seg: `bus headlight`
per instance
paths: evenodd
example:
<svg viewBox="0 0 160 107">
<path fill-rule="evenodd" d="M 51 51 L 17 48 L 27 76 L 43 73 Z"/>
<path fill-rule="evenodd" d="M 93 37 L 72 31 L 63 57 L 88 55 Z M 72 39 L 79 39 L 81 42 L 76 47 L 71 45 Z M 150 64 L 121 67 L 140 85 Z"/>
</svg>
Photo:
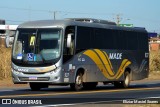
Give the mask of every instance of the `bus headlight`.
<svg viewBox="0 0 160 107">
<path fill-rule="evenodd" d="M 60 71 L 61 69 L 61 67 L 57 67 L 57 68 L 51 71 L 50 74 L 52 74 Z"/>
</svg>

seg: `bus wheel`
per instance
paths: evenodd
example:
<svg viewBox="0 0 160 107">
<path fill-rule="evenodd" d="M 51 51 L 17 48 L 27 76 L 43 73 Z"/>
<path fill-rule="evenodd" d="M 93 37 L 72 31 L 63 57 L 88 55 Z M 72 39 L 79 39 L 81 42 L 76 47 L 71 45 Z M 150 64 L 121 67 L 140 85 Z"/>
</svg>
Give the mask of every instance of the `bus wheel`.
<svg viewBox="0 0 160 107">
<path fill-rule="evenodd" d="M 78 73 L 75 80 L 75 83 L 71 84 L 70 85 L 71 89 L 78 91 L 82 90 L 83 86 L 83 77 L 82 73 Z"/>
<path fill-rule="evenodd" d="M 122 80 L 122 87 L 124 88 L 128 88 L 130 83 L 130 73 L 129 72 L 125 72 L 124 76 L 125 77 L 123 82 Z"/>
<path fill-rule="evenodd" d="M 32 91 L 39 91 L 41 88 L 40 84 L 36 83 L 29 83 L 30 87 Z"/>
<path fill-rule="evenodd" d="M 125 77 L 123 81 L 116 81 L 114 82 L 114 86 L 117 88 L 128 88 L 130 83 L 130 76 L 129 72 L 125 72 L 124 74 L 124 78 Z"/>
</svg>

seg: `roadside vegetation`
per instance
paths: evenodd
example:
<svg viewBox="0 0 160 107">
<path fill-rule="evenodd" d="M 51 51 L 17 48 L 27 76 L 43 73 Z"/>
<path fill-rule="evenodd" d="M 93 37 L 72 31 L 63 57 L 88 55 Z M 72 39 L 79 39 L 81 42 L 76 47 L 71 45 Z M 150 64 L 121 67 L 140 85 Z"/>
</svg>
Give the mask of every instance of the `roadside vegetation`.
<svg viewBox="0 0 160 107">
<path fill-rule="evenodd" d="M 150 54 L 150 69 L 151 73 L 153 71 L 160 71 L 160 51 L 156 52 L 155 51 L 151 51 Z"/>
<path fill-rule="evenodd" d="M 8 78 L 12 77 L 11 76 L 11 48 L 0 47 L 0 80 Z"/>
</svg>

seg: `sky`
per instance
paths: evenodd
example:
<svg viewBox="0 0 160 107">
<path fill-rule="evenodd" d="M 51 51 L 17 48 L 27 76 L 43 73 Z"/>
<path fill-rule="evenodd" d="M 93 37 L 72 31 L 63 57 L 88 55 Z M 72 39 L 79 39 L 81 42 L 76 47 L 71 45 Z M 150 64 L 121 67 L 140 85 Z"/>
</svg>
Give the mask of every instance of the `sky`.
<svg viewBox="0 0 160 107">
<path fill-rule="evenodd" d="M 116 16 L 119 15 L 121 20 L 120 23 L 123 24 L 133 24 L 133 26 L 138 27 L 144 27 L 146 28 L 148 32 L 153 32 L 160 33 L 160 0 L 1 0 L 0 5 L 0 19 L 4 19 L 6 20 L 6 24 L 20 24 L 26 21 L 39 20 L 54 19 L 54 11 L 55 13 L 55 17 L 57 20 L 67 18 L 90 18 L 101 19 L 105 20 L 116 21 Z"/>
</svg>

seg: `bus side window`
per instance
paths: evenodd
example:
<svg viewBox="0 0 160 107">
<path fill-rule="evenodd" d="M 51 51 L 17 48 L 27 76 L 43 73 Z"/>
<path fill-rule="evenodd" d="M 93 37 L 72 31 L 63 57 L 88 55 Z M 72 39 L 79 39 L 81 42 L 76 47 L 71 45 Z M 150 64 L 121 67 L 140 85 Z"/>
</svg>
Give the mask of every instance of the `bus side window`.
<svg viewBox="0 0 160 107">
<path fill-rule="evenodd" d="M 138 50 L 138 37 L 136 32 L 128 31 L 127 34 L 127 44 L 128 50 Z M 141 42 L 142 42 L 142 41 L 141 40 Z"/>
<path fill-rule="evenodd" d="M 148 42 L 146 42 L 148 39 L 147 33 L 143 33 L 139 32 L 138 35 L 138 40 L 139 48 L 137 49 L 142 50 L 148 50 Z"/>
<path fill-rule="evenodd" d="M 66 28 L 64 37 L 64 41 L 63 54 L 63 63 L 64 63 L 70 59 L 71 59 L 74 54 L 75 50 L 75 27 L 74 26 L 70 26 Z M 69 40 L 70 38 L 70 46 L 67 46 L 67 38 Z"/>
<path fill-rule="evenodd" d="M 67 38 L 66 42 L 67 46 L 66 46 L 68 49 L 68 53 L 69 55 L 73 55 L 74 53 L 74 44 L 75 46 L 74 42 L 75 44 L 74 39 L 74 34 L 73 33 L 69 33 L 68 35 L 67 33 Z"/>
<path fill-rule="evenodd" d="M 74 43 L 75 39 L 75 36 L 73 27 L 72 29 L 70 29 L 66 28 L 66 30 L 64 40 L 64 49 L 63 54 L 66 55 L 73 55 L 74 54 L 75 42 Z M 67 46 L 67 40 L 70 35 L 71 42 L 70 40 L 71 44 L 70 42 L 70 47 Z M 69 28 L 70 28 L 70 27 L 69 26 Z"/>
</svg>

